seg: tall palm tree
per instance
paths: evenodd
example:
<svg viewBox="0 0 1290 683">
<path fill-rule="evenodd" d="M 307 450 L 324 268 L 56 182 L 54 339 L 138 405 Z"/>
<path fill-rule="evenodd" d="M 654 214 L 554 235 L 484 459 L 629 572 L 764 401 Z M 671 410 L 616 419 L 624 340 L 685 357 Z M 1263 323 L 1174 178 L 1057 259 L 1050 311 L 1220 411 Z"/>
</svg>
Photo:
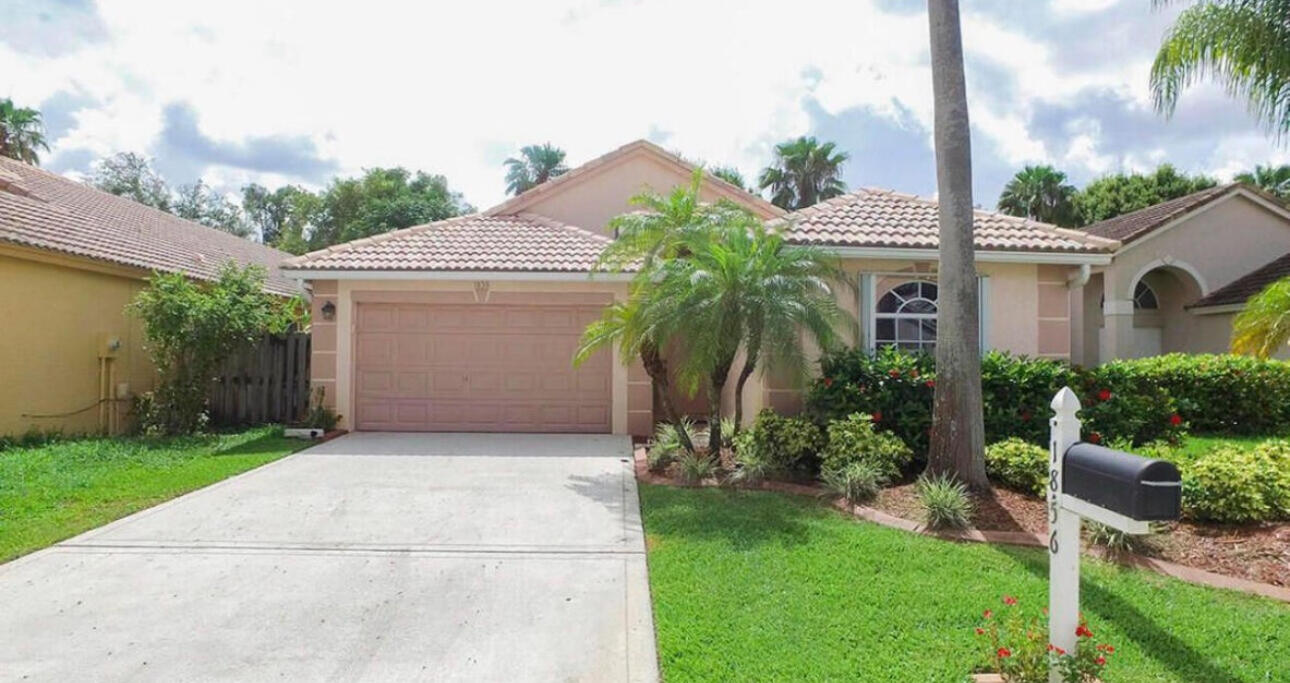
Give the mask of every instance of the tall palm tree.
<svg viewBox="0 0 1290 683">
<path fill-rule="evenodd" d="M 1067 182 L 1067 175 L 1048 165 L 1031 166 L 1027 165 L 1005 185 L 997 204 L 998 209 L 1006 214 L 1063 226 L 1071 226 L 1074 219 L 1074 206 L 1072 201 L 1077 189 Z"/>
<path fill-rule="evenodd" d="M 746 191 L 750 191 L 743 175 L 736 167 L 730 166 L 714 166 L 709 171 L 715 176 L 737 187 Z"/>
<path fill-rule="evenodd" d="M 49 150 L 45 137 L 40 112 L 34 109 L 16 107 L 10 98 L 0 99 L 0 155 L 33 165 L 39 165 L 38 149 Z"/>
<path fill-rule="evenodd" d="M 836 150 L 836 144 L 832 142 L 819 143 L 816 138 L 804 136 L 775 146 L 775 159 L 773 165 L 763 170 L 759 178 L 760 189 L 770 190 L 772 203 L 787 210 L 794 210 L 811 206 L 819 202 L 845 193 L 847 189 L 840 177 L 841 165 L 849 159 L 849 154 Z"/>
<path fill-rule="evenodd" d="M 936 380 L 927 471 L 932 474 L 948 473 L 974 489 L 989 490 L 984 463 L 984 437 L 979 335 L 977 276 L 974 265 L 973 210 L 971 179 L 970 130 L 966 95 L 958 0 L 928 0 L 934 107 L 934 134 L 939 202 L 939 256 L 938 337 L 936 347 Z"/>
<path fill-rule="evenodd" d="M 512 157 L 505 160 L 507 189 L 508 193 L 518 195 L 568 171 L 565 161 L 566 152 L 548 143 L 540 145 L 531 145 L 521 148 L 519 158 Z"/>
<path fill-rule="evenodd" d="M 1150 85 L 1157 110 L 1172 115 L 1183 90 L 1196 81 L 1208 78 L 1222 84 L 1230 96 L 1246 100 L 1252 114 L 1279 137 L 1290 131 L 1290 20 L 1290 0 L 1205 0 L 1183 10 L 1163 40 L 1151 70 Z M 1157 7 L 1169 4 L 1171 0 L 1154 0 Z"/>
<path fill-rule="evenodd" d="M 1290 200 L 1290 165 L 1284 165 L 1277 166 L 1270 166 L 1256 165 L 1254 172 L 1243 172 L 1235 176 L 1236 181 L 1249 184 L 1276 196 L 1283 200 Z"/>
<path fill-rule="evenodd" d="M 1265 359 L 1285 347 L 1290 340 L 1290 277 L 1273 283 L 1248 300 L 1245 309 L 1234 318 L 1231 348 L 1232 353 L 1249 354 Z"/>
</svg>

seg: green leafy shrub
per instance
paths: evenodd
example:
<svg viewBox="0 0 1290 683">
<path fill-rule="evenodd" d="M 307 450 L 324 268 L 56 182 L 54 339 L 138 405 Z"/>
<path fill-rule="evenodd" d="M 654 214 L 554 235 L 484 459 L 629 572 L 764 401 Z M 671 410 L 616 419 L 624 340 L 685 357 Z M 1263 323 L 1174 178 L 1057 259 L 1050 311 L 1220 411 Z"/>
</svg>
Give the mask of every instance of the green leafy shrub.
<svg viewBox="0 0 1290 683">
<path fill-rule="evenodd" d="M 985 460 L 987 472 L 991 479 L 1013 490 L 1042 497 L 1046 495 L 1049 479 L 1049 465 L 1050 455 L 1048 450 L 1017 437 L 1013 437 L 988 446 L 985 451 Z"/>
<path fill-rule="evenodd" d="M 1080 414 L 1083 424 L 1084 438 L 1093 443 L 1104 443 L 1110 440 L 1122 439 L 1134 445 L 1157 441 L 1178 442 L 1185 432 L 1185 421 L 1179 413 L 1176 401 L 1168 392 L 1136 370 L 1135 361 L 1114 361 L 1080 373 L 1077 388 L 1082 408 Z"/>
<path fill-rule="evenodd" d="M 1266 441 L 1256 446 L 1250 453 L 1258 473 L 1261 493 L 1273 519 L 1290 519 L 1290 441 L 1278 439 Z"/>
<path fill-rule="evenodd" d="M 647 448 L 647 466 L 651 471 L 660 472 L 673 462 L 683 450 L 682 444 L 675 428 L 671 423 L 660 422 L 655 425 L 655 432 Z M 690 436 L 693 444 L 694 436 L 694 426 L 692 420 L 686 417 L 681 417 L 681 426 L 685 433 Z"/>
<path fill-rule="evenodd" d="M 691 452 L 683 451 L 676 458 L 680 477 L 686 484 L 695 484 L 716 475 L 718 464 L 715 458 L 703 452 Z"/>
<path fill-rule="evenodd" d="M 1145 383 L 1157 386 L 1174 398 L 1179 415 L 1194 431 L 1229 434 L 1265 434 L 1284 433 L 1290 430 L 1290 363 L 1278 360 L 1262 360 L 1249 356 L 1229 354 L 1209 355 L 1177 353 L 1134 360 L 1114 362 L 1119 372 L 1136 383 Z"/>
<path fill-rule="evenodd" d="M 766 449 L 759 448 L 754 444 L 751 430 L 743 430 L 733 439 L 735 471 L 731 474 L 731 482 L 748 484 L 757 482 L 765 478 L 774 471 L 775 467 Z"/>
<path fill-rule="evenodd" d="M 903 468 L 909 465 L 913 457 L 912 451 L 894 434 L 876 431 L 871 415 L 857 413 L 840 420 L 832 420 L 827 427 L 827 444 L 821 452 L 821 472 L 839 471 L 856 462 L 865 462 L 880 478 L 881 484 L 899 477 Z"/>
<path fill-rule="evenodd" d="M 1184 511 L 1194 519 L 1204 521 L 1243 523 L 1263 520 L 1272 516 L 1272 510 L 1264 496 L 1260 478 L 1265 473 L 1259 472 L 1259 463 L 1251 452 L 1232 447 L 1226 447 L 1213 450 L 1184 467 L 1182 474 Z"/>
<path fill-rule="evenodd" d="M 822 482 L 827 489 L 853 502 L 861 502 L 869 500 L 876 496 L 882 485 L 889 480 L 873 463 L 863 460 L 855 460 L 836 467 L 826 468 L 822 471 Z"/>
<path fill-rule="evenodd" d="M 824 444 L 824 435 L 819 426 L 806 417 L 792 417 L 782 416 L 769 409 L 765 409 L 758 415 L 750 429 L 745 432 L 749 436 L 740 438 L 738 450 L 753 451 L 749 455 L 766 461 L 771 469 L 786 470 L 813 465 L 818 452 Z"/>
<path fill-rule="evenodd" d="M 805 412 L 824 424 L 858 413 L 868 414 L 879 429 L 893 433 L 920 456 L 927 452 L 934 384 L 934 359 L 928 354 L 912 354 L 885 348 L 873 354 L 861 349 L 851 349 L 827 354 L 821 358 L 821 376 L 808 388 Z"/>
<path fill-rule="evenodd" d="M 955 478 L 947 474 L 920 477 L 916 483 L 916 491 L 923 510 L 924 521 L 930 529 L 959 529 L 969 527 L 974 505 L 966 486 Z"/>
<path fill-rule="evenodd" d="M 1054 395 L 1064 386 L 1075 385 L 1075 371 L 1066 363 L 1050 359 L 1039 359 L 1013 355 L 999 351 L 990 351 L 982 357 L 983 408 L 986 443 L 992 443 L 1012 438 L 1018 438 L 1030 443 L 1040 445 L 1047 444 L 1049 437 L 1048 418 L 1051 414 L 1050 405 Z"/>
</svg>

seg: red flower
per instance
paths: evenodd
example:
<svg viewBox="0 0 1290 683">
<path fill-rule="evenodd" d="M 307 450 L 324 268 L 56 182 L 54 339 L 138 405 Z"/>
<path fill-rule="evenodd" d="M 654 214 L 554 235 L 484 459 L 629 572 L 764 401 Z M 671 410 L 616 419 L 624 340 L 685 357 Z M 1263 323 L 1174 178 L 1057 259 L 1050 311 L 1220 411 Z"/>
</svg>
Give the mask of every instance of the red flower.
<svg viewBox="0 0 1290 683">
<path fill-rule="evenodd" d="M 918 378 L 920 373 L 917 369 L 912 369 L 909 375 L 913 378 Z"/>
<path fill-rule="evenodd" d="M 1096 658 L 1095 662 L 1100 666 L 1104 666 L 1106 665 L 1106 661 L 1105 657 L 1100 657 L 1100 656 Z"/>
<path fill-rule="evenodd" d="M 833 383 L 833 379 L 829 377 L 822 378 L 822 384 L 826 387 L 831 387 Z"/>
<path fill-rule="evenodd" d="M 983 618 L 987 619 L 987 620 L 992 618 L 993 613 L 992 611 L 987 609 L 983 613 Z"/>
<path fill-rule="evenodd" d="M 1063 656 L 1067 653 L 1066 652 L 1063 648 L 1057 647 L 1055 647 L 1054 650 L 1058 656 Z"/>
<path fill-rule="evenodd" d="M 1115 648 L 1109 644 L 1105 645 L 1104 650 L 1106 653 L 1111 654 L 1115 652 Z"/>
<path fill-rule="evenodd" d="M 1077 637 L 1082 637 L 1093 638 L 1093 633 L 1084 625 L 1082 624 L 1077 627 L 1076 632 Z"/>
<path fill-rule="evenodd" d="M 984 635 L 985 631 L 983 628 L 977 627 L 975 631 L 977 635 Z"/>
<path fill-rule="evenodd" d="M 1112 396 L 1112 392 L 1108 389 L 1101 389 L 1098 394 L 1098 399 L 1101 401 L 1105 401 L 1109 400 Z"/>
<path fill-rule="evenodd" d="M 898 378 L 901 374 L 898 369 L 891 369 L 888 373 L 891 378 Z"/>
<path fill-rule="evenodd" d="M 875 411 L 872 415 L 872 421 L 876 423 L 882 421 L 882 413 L 879 411 Z"/>
<path fill-rule="evenodd" d="M 1170 416 L 1169 421 L 1172 426 L 1177 426 L 1181 424 L 1182 420 L 1181 416 L 1175 413 Z"/>
<path fill-rule="evenodd" d="M 1010 596 L 1003 596 L 1003 602 L 1007 605 L 1011 606 L 1017 604 L 1017 598 Z"/>
<path fill-rule="evenodd" d="M 1055 650 L 1055 646 L 1051 643 L 1049 643 L 1047 647 L 1047 650 L 1051 652 Z"/>
<path fill-rule="evenodd" d="M 934 388 L 935 384 L 934 380 L 926 380 L 925 385 L 929 388 Z"/>
<path fill-rule="evenodd" d="M 1091 432 L 1088 437 L 1088 441 L 1094 444 L 1098 444 L 1101 442 L 1102 438 L 1100 434 L 1096 432 Z"/>
<path fill-rule="evenodd" d="M 1028 411 L 1022 411 L 1021 416 L 1022 421 L 1030 421 L 1032 418 L 1032 414 Z"/>
<path fill-rule="evenodd" d="M 1006 658 L 1010 657 L 1012 653 L 1007 647 L 1002 647 L 997 650 L 998 657 L 1002 658 Z"/>
</svg>

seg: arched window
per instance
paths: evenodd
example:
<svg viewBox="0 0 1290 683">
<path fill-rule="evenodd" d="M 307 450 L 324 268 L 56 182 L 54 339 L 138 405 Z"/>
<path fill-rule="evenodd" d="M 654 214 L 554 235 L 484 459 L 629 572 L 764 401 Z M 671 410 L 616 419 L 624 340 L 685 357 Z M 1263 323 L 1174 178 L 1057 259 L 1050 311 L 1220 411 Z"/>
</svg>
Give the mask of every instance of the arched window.
<svg viewBox="0 0 1290 683">
<path fill-rule="evenodd" d="M 1137 284 L 1135 288 L 1133 300 L 1135 309 L 1144 310 L 1154 310 L 1158 309 L 1158 300 L 1154 291 L 1144 282 L 1140 280 Z"/>
<path fill-rule="evenodd" d="M 894 346 L 905 351 L 934 351 L 937 331 L 937 284 L 930 282 L 911 280 L 888 291 L 877 302 L 875 314 L 875 342 L 877 346 Z"/>
</svg>

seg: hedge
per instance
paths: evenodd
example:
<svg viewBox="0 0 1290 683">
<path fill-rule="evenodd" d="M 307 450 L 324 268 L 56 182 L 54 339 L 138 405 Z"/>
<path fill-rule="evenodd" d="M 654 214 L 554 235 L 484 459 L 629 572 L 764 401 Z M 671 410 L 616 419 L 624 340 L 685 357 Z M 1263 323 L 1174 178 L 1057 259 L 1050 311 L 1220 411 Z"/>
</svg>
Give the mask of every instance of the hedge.
<svg viewBox="0 0 1290 683">
<path fill-rule="evenodd" d="M 1075 367 L 1061 361 L 1029 358 L 992 350 L 982 358 L 982 382 L 986 440 L 989 444 L 1015 437 L 1039 445 L 1047 445 L 1051 398 L 1063 386 L 1073 387 L 1082 402 L 1085 439 L 1098 442 L 1127 441 L 1137 445 L 1161 440 L 1175 442 L 1185 429 L 1216 434 L 1284 434 L 1290 431 L 1290 363 L 1241 356 L 1173 354 L 1143 359 L 1114 361 L 1092 368 Z M 821 374 L 807 390 L 806 412 L 821 424 L 855 413 L 873 414 L 875 424 L 900 436 L 918 454 L 926 453 L 935 380 L 934 361 L 929 355 L 916 355 L 885 349 L 875 353 L 852 349 L 826 355 L 821 361 Z"/>
</svg>

